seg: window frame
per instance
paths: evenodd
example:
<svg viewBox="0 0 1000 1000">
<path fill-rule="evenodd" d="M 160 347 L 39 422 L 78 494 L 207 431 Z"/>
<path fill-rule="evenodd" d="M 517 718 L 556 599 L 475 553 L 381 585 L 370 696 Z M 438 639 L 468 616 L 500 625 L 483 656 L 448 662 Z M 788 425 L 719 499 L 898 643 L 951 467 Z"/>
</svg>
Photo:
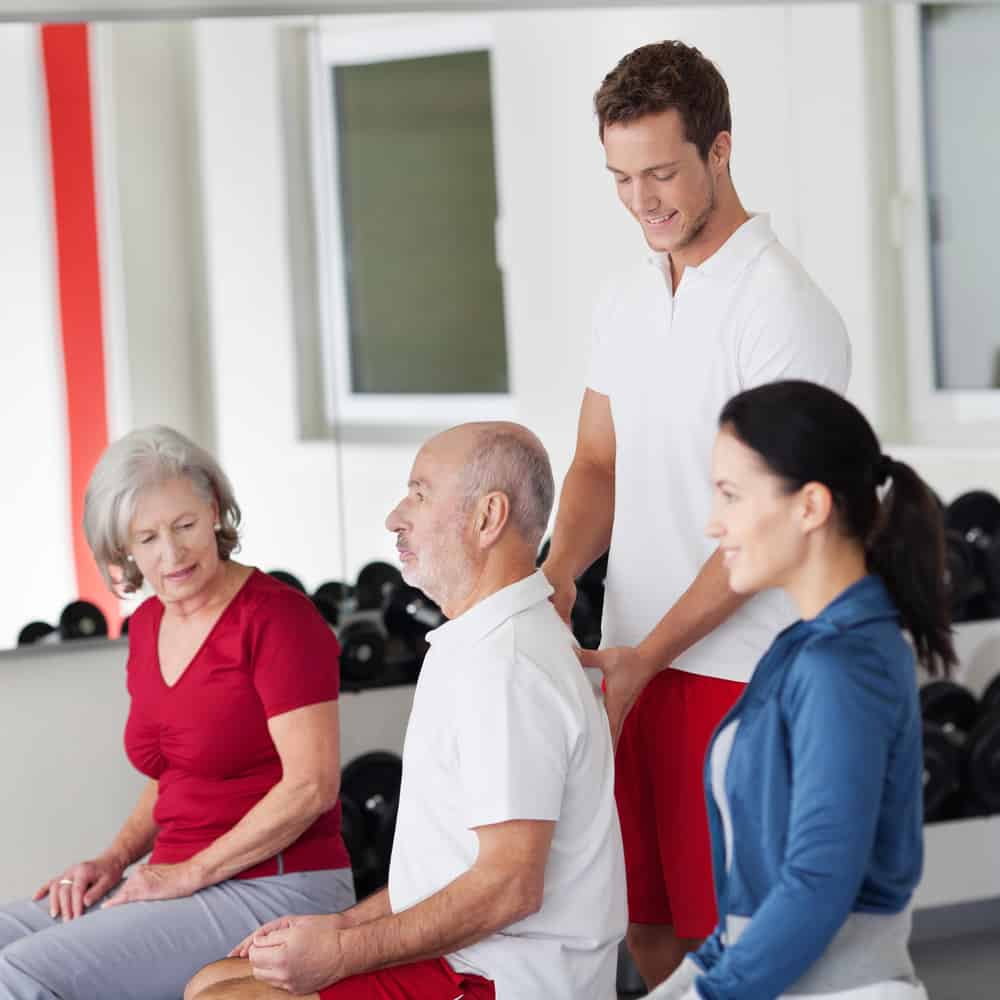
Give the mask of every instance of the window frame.
<svg viewBox="0 0 1000 1000">
<path fill-rule="evenodd" d="M 977 444 L 1000 442 L 1000 391 L 993 389 L 948 389 L 937 386 L 933 297 L 934 292 L 930 241 L 925 86 L 921 21 L 922 3 L 896 5 L 893 10 L 897 151 L 897 193 L 895 201 L 895 239 L 900 251 L 904 319 L 907 336 L 907 374 L 911 435 L 918 444 L 968 444 L 972 433 Z"/>
<path fill-rule="evenodd" d="M 311 120 L 313 141 L 313 178 L 317 232 L 317 266 L 325 412 L 331 426 L 348 425 L 399 426 L 403 425 L 442 426 L 476 419 L 511 419 L 516 411 L 506 286 L 504 282 L 501 303 L 506 351 L 508 392 L 501 393 L 375 393 L 354 391 L 351 383 L 350 324 L 339 171 L 338 140 L 331 75 L 335 67 L 485 50 L 492 60 L 495 46 L 491 22 L 486 17 L 445 17 L 432 21 L 402 17 L 388 21 L 383 17 L 368 25 L 359 17 L 352 28 L 339 24 L 320 25 L 314 32 L 311 53 Z M 494 141 L 494 173 L 497 191 L 497 217 L 494 224 L 494 243 L 498 268 L 504 271 L 499 237 L 502 215 L 497 145 Z M 495 138 L 497 120 L 495 90 L 490 86 Z"/>
</svg>

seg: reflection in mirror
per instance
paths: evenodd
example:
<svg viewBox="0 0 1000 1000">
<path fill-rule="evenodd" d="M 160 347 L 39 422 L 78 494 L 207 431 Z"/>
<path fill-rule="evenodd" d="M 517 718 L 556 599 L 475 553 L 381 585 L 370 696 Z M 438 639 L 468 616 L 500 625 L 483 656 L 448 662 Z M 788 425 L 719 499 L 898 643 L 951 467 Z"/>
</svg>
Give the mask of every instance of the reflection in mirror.
<svg viewBox="0 0 1000 1000">
<path fill-rule="evenodd" d="M 542 435 L 560 479 L 572 456 L 576 414 L 586 377 L 591 307 L 601 282 L 645 252 L 640 233 L 617 202 L 590 108 L 593 90 L 621 54 L 651 39 L 673 36 L 698 44 L 718 63 L 730 85 L 735 113 L 733 171 L 746 206 L 769 213 L 777 234 L 822 286 L 848 322 L 856 355 L 852 392 L 881 431 L 899 431 L 902 312 L 888 207 L 894 187 L 891 10 L 851 3 L 834 5 L 617 9 L 450 15 L 249 19 L 0 27 L 0 120 L 5 138 L 5 184 L 0 189 L 10 350 L 2 371 L 10 480 L 5 548 L 8 579 L 0 615 L 0 641 L 9 645 L 32 618 L 55 624 L 65 604 L 83 596 L 115 615 L 74 532 L 83 485 L 103 442 L 139 425 L 169 423 L 215 452 L 229 475 L 245 515 L 243 560 L 296 573 L 310 592 L 327 580 L 352 580 L 367 561 L 395 558 L 383 519 L 402 489 L 417 443 L 433 427 L 491 413 L 520 419 Z M 454 38 L 481 38 L 451 77 Z M 408 85 L 412 62 L 427 62 L 439 76 Z M 439 104 L 444 131 L 417 132 Z M 405 379 L 418 375 L 439 396 L 415 392 Z M 411 50 L 388 46 L 388 38 L 410 38 Z"/>
</svg>

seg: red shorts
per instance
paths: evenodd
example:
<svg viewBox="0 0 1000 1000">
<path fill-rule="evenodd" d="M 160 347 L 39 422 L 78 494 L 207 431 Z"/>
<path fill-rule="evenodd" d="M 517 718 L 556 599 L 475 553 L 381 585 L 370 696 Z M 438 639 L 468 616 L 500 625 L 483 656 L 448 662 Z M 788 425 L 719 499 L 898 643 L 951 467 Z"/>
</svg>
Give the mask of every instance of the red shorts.
<svg viewBox="0 0 1000 1000">
<path fill-rule="evenodd" d="M 492 982 L 477 976 L 458 973 L 443 958 L 407 964 L 351 977 L 319 992 L 320 1000 L 462 1000 L 495 1000 L 495 990 Z"/>
<path fill-rule="evenodd" d="M 717 921 L 702 768 L 708 744 L 715 727 L 742 693 L 744 684 L 667 668 L 649 683 L 625 720 L 616 755 L 616 794 L 625 852 L 629 915 L 631 923 L 672 925 L 678 938 L 707 938 Z"/>
</svg>

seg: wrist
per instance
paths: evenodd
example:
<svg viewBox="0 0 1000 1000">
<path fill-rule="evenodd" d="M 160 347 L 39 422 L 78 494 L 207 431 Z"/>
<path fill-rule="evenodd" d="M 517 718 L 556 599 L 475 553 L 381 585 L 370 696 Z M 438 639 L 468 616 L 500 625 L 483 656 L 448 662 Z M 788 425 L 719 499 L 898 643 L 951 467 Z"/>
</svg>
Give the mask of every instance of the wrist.
<svg viewBox="0 0 1000 1000">
<path fill-rule="evenodd" d="M 129 852 L 125 848 L 118 845 L 114 845 L 102 854 L 97 859 L 100 863 L 110 865 L 121 874 L 132 862 L 132 858 Z"/>
<path fill-rule="evenodd" d="M 635 647 L 638 665 L 636 669 L 645 683 L 651 680 L 669 665 L 669 660 L 656 650 L 650 648 L 644 641 Z"/>
</svg>

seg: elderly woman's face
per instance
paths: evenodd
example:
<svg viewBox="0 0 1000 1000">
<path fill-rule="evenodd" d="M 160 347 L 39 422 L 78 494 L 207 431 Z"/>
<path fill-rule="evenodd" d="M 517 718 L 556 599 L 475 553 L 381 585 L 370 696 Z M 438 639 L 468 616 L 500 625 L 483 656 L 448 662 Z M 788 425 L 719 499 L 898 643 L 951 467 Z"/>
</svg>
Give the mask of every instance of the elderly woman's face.
<svg viewBox="0 0 1000 1000">
<path fill-rule="evenodd" d="M 205 500 L 187 477 L 178 477 L 148 487 L 139 494 L 134 515 L 129 530 L 128 550 L 140 571 L 158 596 L 166 602 L 190 599 L 215 580 L 221 567 L 214 529 L 217 513 L 215 505 Z"/>
</svg>

